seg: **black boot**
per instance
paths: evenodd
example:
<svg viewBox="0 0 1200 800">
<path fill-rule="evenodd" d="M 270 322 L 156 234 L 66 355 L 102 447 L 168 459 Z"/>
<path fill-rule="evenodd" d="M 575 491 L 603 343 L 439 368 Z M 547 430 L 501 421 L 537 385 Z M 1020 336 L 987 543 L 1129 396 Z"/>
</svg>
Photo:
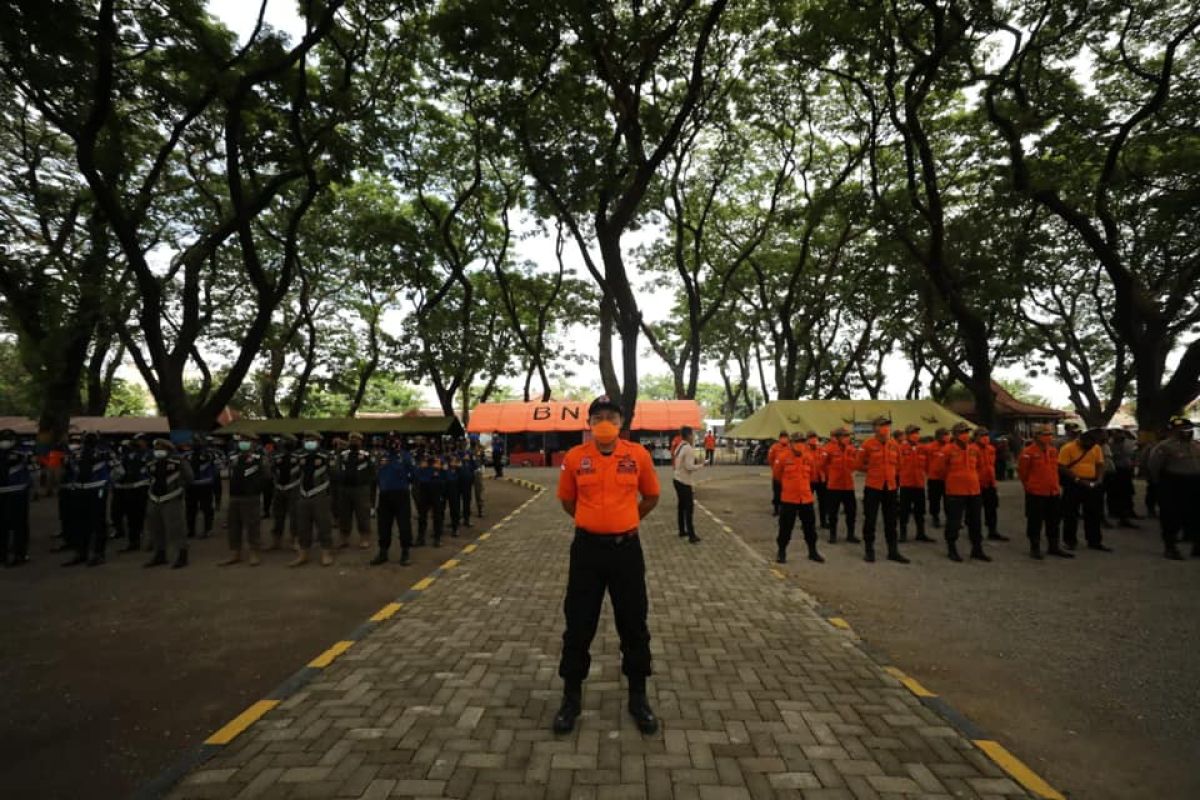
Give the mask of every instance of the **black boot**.
<svg viewBox="0 0 1200 800">
<path fill-rule="evenodd" d="M 554 719 L 553 729 L 556 734 L 565 734 L 570 732 L 574 729 L 576 721 L 581 712 L 581 685 L 577 683 L 567 685 L 564 689 L 562 704 Z"/>
<path fill-rule="evenodd" d="M 419 547 L 423 547 L 427 545 L 426 538 L 426 534 L 423 532 L 418 534 L 418 536 L 414 546 Z"/>
<path fill-rule="evenodd" d="M 1060 549 L 1058 539 L 1052 539 L 1048 542 L 1047 555 L 1065 559 L 1073 559 L 1074 557 L 1073 553 L 1066 552 Z"/>
<path fill-rule="evenodd" d="M 103 565 L 106 561 L 104 554 L 94 554 L 87 562 L 87 566 L 92 567 Z"/>
<path fill-rule="evenodd" d="M 988 556 L 987 556 L 983 550 L 981 545 L 976 545 L 971 548 L 970 559 L 986 562 L 990 562 L 993 560 Z"/>
<path fill-rule="evenodd" d="M 938 515 L 931 515 L 931 526 L 934 528 L 942 528 L 942 523 Z"/>
<path fill-rule="evenodd" d="M 1005 542 L 1009 541 L 1009 537 L 1002 535 L 997 532 L 993 531 L 988 533 L 988 540 L 995 541 L 1000 541 Z"/>
<path fill-rule="evenodd" d="M 887 556 L 887 560 L 902 564 L 909 564 L 910 560 L 901 554 L 897 548 L 890 548 Z"/>
<path fill-rule="evenodd" d="M 152 558 L 142 566 L 149 568 L 167 564 L 168 562 L 165 551 L 159 550 L 154 553 Z"/>
<path fill-rule="evenodd" d="M 84 555 L 77 555 L 62 564 L 63 567 L 68 567 L 80 565 L 87 563 L 87 559 Z"/>
<path fill-rule="evenodd" d="M 955 543 L 948 543 L 948 558 L 954 562 L 962 562 L 962 559 L 957 550 Z"/>
<path fill-rule="evenodd" d="M 862 541 L 859 537 L 855 536 L 852 531 L 847 534 L 846 540 L 848 543 L 855 544 L 859 543 Z"/>
<path fill-rule="evenodd" d="M 815 543 L 808 545 L 808 560 L 818 563 L 824 563 L 825 559 L 819 554 Z"/>
<path fill-rule="evenodd" d="M 916 534 L 915 541 L 922 542 L 933 542 L 934 540 L 926 535 L 923 519 L 918 518 L 916 522 Z"/>
<path fill-rule="evenodd" d="M 701 539 L 695 533 L 691 533 L 688 537 L 688 541 L 693 544 L 700 543 Z"/>
<path fill-rule="evenodd" d="M 124 553 L 129 552 L 138 552 L 141 548 L 140 541 L 136 540 L 131 540 L 127 545 L 121 548 L 120 552 Z"/>
<path fill-rule="evenodd" d="M 401 550 L 400 566 L 409 566 L 411 563 L 411 556 L 410 551 L 407 547 Z"/>
<path fill-rule="evenodd" d="M 387 550 L 380 549 L 376 556 L 369 562 L 370 565 L 375 566 L 385 564 L 388 560 Z"/>
<path fill-rule="evenodd" d="M 778 547 L 777 552 L 776 563 L 783 564 L 787 564 L 786 551 L 786 547 Z"/>
<path fill-rule="evenodd" d="M 441 541 L 442 537 L 435 534 L 433 538 L 433 547 L 437 548 L 441 547 Z"/>
<path fill-rule="evenodd" d="M 659 723 L 650 706 L 645 691 L 637 692 L 631 690 L 628 703 L 628 710 L 640 732 L 645 735 L 653 735 L 658 731 Z"/>
<path fill-rule="evenodd" d="M 1177 547 L 1173 544 L 1167 546 L 1165 553 L 1165 557 L 1169 560 L 1184 561 L 1184 557 Z"/>
<path fill-rule="evenodd" d="M 188 566 L 188 549 L 181 549 L 178 553 L 175 562 L 171 565 L 171 569 L 180 569 Z"/>
<path fill-rule="evenodd" d="M 1036 560 L 1043 560 L 1043 557 L 1039 543 L 1035 542 L 1031 542 L 1029 552 L 1030 557 Z"/>
<path fill-rule="evenodd" d="M 868 563 L 874 563 L 876 560 L 875 554 L 873 546 L 868 546 L 865 550 L 864 561 Z"/>
<path fill-rule="evenodd" d="M 908 538 L 907 531 L 905 530 L 900 530 L 898 537 L 898 542 L 907 542 Z"/>
</svg>

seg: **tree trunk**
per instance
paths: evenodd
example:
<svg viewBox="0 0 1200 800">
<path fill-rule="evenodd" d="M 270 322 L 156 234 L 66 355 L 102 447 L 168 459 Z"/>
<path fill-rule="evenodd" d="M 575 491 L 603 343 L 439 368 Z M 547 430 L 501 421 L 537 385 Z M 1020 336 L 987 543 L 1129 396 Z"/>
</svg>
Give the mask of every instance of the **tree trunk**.
<svg viewBox="0 0 1200 800">
<path fill-rule="evenodd" d="M 612 346 L 615 311 L 610 298 L 603 296 L 600 307 L 600 329 L 599 358 L 598 362 L 605 393 L 614 398 L 621 396 L 621 386 L 614 369 L 612 355 Z"/>
</svg>

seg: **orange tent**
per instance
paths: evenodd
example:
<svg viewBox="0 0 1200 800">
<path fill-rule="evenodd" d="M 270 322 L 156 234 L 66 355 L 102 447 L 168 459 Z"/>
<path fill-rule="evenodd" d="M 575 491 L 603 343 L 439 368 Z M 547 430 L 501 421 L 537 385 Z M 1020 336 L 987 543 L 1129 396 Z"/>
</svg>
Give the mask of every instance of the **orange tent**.
<svg viewBox="0 0 1200 800">
<path fill-rule="evenodd" d="M 472 433 L 575 432 L 587 430 L 588 401 L 550 401 L 546 402 L 513 402 L 480 404 L 471 411 L 467 430 Z M 660 431 L 673 430 L 687 425 L 699 430 L 703 425 L 701 407 L 693 400 L 671 400 L 667 401 L 638 401 L 631 429 L 643 431 Z"/>
</svg>

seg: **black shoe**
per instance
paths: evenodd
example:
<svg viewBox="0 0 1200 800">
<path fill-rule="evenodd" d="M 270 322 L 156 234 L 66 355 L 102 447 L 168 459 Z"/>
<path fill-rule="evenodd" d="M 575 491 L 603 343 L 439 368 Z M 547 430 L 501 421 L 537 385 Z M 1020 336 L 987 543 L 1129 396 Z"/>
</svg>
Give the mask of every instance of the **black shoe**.
<svg viewBox="0 0 1200 800">
<path fill-rule="evenodd" d="M 1039 546 L 1035 545 L 1031 545 L 1029 552 L 1030 557 L 1035 560 L 1043 560 L 1043 555 Z"/>
<path fill-rule="evenodd" d="M 962 563 L 962 558 L 954 546 L 950 546 L 948 550 L 948 557 L 950 561 Z"/>
<path fill-rule="evenodd" d="M 409 566 L 411 563 L 411 556 L 409 550 L 402 550 L 401 557 L 399 562 L 401 566 Z"/>
<path fill-rule="evenodd" d="M 1005 542 L 1010 541 L 1009 537 L 996 533 L 992 533 L 987 536 L 987 540 L 994 541 L 998 541 Z"/>
<path fill-rule="evenodd" d="M 5 564 L 7 568 L 17 568 L 25 565 L 29 562 L 29 558 L 26 554 L 9 558 Z"/>
<path fill-rule="evenodd" d="M 1095 550 L 1103 552 L 1113 552 L 1113 548 L 1110 547 L 1101 543 L 1102 544 L 1089 544 L 1087 549 Z"/>
<path fill-rule="evenodd" d="M 96 554 L 91 557 L 87 562 L 87 566 L 92 567 L 102 565 L 106 562 L 105 555 Z"/>
<path fill-rule="evenodd" d="M 1072 559 L 1075 557 L 1072 553 L 1066 552 L 1058 548 L 1051 548 L 1046 551 L 1048 555 L 1066 559 Z"/>
<path fill-rule="evenodd" d="M 783 564 L 787 564 L 786 551 L 784 548 L 779 548 L 777 552 L 776 563 Z"/>
<path fill-rule="evenodd" d="M 909 559 L 898 552 L 888 553 L 887 560 L 902 564 L 907 564 L 911 563 Z"/>
<path fill-rule="evenodd" d="M 779 516 L 779 511 L 778 509 L 774 509 L 771 516 L 775 517 Z"/>
<path fill-rule="evenodd" d="M 700 538 L 694 534 L 693 534 L 688 537 L 688 542 L 694 544 L 702 542 Z"/>
<path fill-rule="evenodd" d="M 1068 550 L 1075 550 L 1077 546 L 1077 541 L 1064 541 L 1063 546 Z"/>
<path fill-rule="evenodd" d="M 629 699 L 628 710 L 640 732 L 645 735 L 653 735 L 658 731 L 659 723 L 651 708 L 645 695 L 631 695 Z"/>
<path fill-rule="evenodd" d="M 71 545 L 63 543 L 56 546 L 52 548 L 50 552 L 54 553 L 58 553 L 71 551 L 75 548 Z"/>
<path fill-rule="evenodd" d="M 1165 556 L 1168 560 L 1183 561 L 1185 559 L 1181 552 L 1175 547 L 1170 547 L 1165 551 Z"/>
<path fill-rule="evenodd" d="M 581 705 L 579 699 L 564 695 L 563 701 L 553 721 L 553 731 L 557 734 L 568 734 L 574 729 L 576 721 L 581 712 Z"/>
<path fill-rule="evenodd" d="M 919 533 L 915 538 L 915 542 L 924 542 L 931 543 L 936 541 L 922 533 Z"/>
<path fill-rule="evenodd" d="M 171 566 L 171 569 L 179 569 L 188 566 L 189 561 L 188 556 L 188 550 L 184 549 L 180 550 L 175 561 Z"/>
<path fill-rule="evenodd" d="M 970 559 L 986 562 L 990 562 L 993 560 L 988 556 L 986 555 L 982 549 L 973 549 L 970 555 Z"/>
<path fill-rule="evenodd" d="M 379 552 L 375 557 L 370 560 L 369 565 L 376 566 L 384 564 L 388 561 L 387 554 L 383 552 Z"/>
<path fill-rule="evenodd" d="M 151 560 L 142 565 L 146 568 L 149 568 L 167 564 L 168 562 L 164 551 L 156 551 Z"/>
<path fill-rule="evenodd" d="M 818 563 L 824 563 L 825 559 L 814 549 L 808 553 L 808 560 Z"/>
<path fill-rule="evenodd" d="M 119 550 L 123 553 L 132 552 L 138 552 L 141 548 L 140 543 L 131 542 Z"/>
<path fill-rule="evenodd" d="M 900 533 L 898 537 L 899 542 L 908 542 L 908 536 L 906 532 L 904 533 Z"/>
<path fill-rule="evenodd" d="M 836 544 L 838 540 L 836 536 L 830 536 L 828 540 L 829 545 L 830 544 Z"/>
<path fill-rule="evenodd" d="M 680 532 L 679 534 L 678 532 L 678 537 L 682 539 L 683 538 L 687 538 L 688 534 L 685 532 Z"/>
<path fill-rule="evenodd" d="M 1128 519 L 1120 520 L 1119 527 L 1126 529 L 1140 529 L 1140 526 Z"/>
<path fill-rule="evenodd" d="M 868 563 L 874 563 L 876 559 L 875 553 L 873 549 L 866 549 L 864 557 L 864 561 Z"/>
<path fill-rule="evenodd" d="M 863 541 L 859 538 L 852 535 L 846 536 L 846 542 L 853 544 L 861 543 L 859 542 Z"/>
<path fill-rule="evenodd" d="M 433 541 L 433 545 L 436 549 L 441 547 L 441 537 L 434 537 Z"/>
<path fill-rule="evenodd" d="M 942 526 L 941 520 L 936 516 L 931 517 L 931 526 L 935 528 L 941 528 Z"/>
<path fill-rule="evenodd" d="M 85 556 L 76 555 L 76 556 L 67 561 L 62 563 L 62 567 L 70 567 L 85 564 L 88 560 Z"/>
<path fill-rule="evenodd" d="M 426 537 L 423 535 L 421 535 L 414 544 L 415 547 L 423 547 L 427 546 Z"/>
</svg>

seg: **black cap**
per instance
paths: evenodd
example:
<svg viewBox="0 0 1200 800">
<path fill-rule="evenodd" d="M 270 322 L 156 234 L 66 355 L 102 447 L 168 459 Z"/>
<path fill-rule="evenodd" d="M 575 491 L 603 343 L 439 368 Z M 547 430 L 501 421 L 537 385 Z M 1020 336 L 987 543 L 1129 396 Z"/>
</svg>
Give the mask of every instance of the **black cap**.
<svg viewBox="0 0 1200 800">
<path fill-rule="evenodd" d="M 602 410 L 610 410 L 615 412 L 624 416 L 623 410 L 617 401 L 613 400 L 607 395 L 601 395 L 593 400 L 589 407 L 588 413 L 589 417 Z"/>
<path fill-rule="evenodd" d="M 1170 430 L 1190 430 L 1194 428 L 1194 424 L 1190 419 L 1183 417 L 1175 417 L 1170 420 L 1168 426 Z"/>
</svg>

